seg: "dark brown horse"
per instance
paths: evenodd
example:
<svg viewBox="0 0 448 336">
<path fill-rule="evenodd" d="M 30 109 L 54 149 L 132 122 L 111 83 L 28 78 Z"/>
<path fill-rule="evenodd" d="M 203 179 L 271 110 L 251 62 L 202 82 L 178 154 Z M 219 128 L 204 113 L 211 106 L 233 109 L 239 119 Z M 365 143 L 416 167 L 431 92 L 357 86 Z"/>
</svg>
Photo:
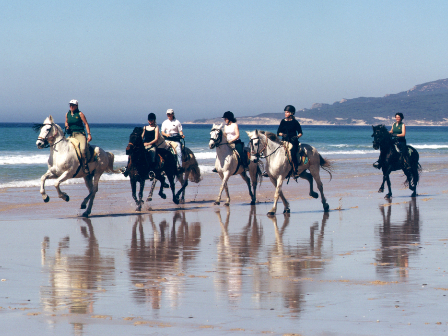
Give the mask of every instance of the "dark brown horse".
<svg viewBox="0 0 448 336">
<path fill-rule="evenodd" d="M 381 166 L 383 173 L 383 181 L 378 192 L 380 193 L 384 192 L 384 184 L 387 183 L 388 188 L 388 192 L 384 198 L 388 198 L 392 197 L 391 185 L 389 176 L 392 171 L 402 170 L 406 176 L 405 185 L 408 185 L 409 189 L 413 191 L 411 196 L 414 197 L 417 195 L 416 190 L 419 179 L 419 174 L 421 171 L 421 167 L 419 163 L 419 155 L 416 149 L 408 145 L 406 149 L 409 153 L 409 168 L 405 167 L 401 156 L 402 154 L 397 151 L 394 139 L 393 138 L 384 125 L 379 125 L 375 126 L 372 126 L 373 130 L 373 148 L 376 150 L 380 149 L 380 156 L 379 163 Z"/>
<path fill-rule="evenodd" d="M 175 179 L 177 172 L 176 157 L 167 150 L 158 148 L 157 151 L 157 162 L 150 167 L 147 162 L 146 155 L 147 153 L 144 147 L 142 136 L 143 127 L 135 127 L 131 135 L 130 136 L 128 145 L 126 149 L 126 154 L 130 156 L 130 167 L 129 174 L 132 191 L 132 196 L 137 205 L 136 211 L 140 211 L 143 204 L 143 192 L 146 180 L 148 179 L 152 180 L 155 178 L 161 182 L 159 196 L 165 200 L 166 196 L 163 192 L 164 187 L 166 186 L 165 179 L 165 174 L 169 181 L 169 185 L 173 195 L 173 201 L 175 204 L 179 204 L 179 196 L 185 188 L 185 183 L 176 195 L 175 190 Z M 140 183 L 139 198 L 136 197 L 136 185 L 138 181 Z"/>
</svg>

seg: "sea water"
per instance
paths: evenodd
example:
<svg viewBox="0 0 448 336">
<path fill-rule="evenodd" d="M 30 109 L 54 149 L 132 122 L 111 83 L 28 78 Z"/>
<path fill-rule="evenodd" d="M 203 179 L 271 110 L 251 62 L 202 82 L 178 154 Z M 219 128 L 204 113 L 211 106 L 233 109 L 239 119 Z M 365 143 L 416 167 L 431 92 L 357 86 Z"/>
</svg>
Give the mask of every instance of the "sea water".
<svg viewBox="0 0 448 336">
<path fill-rule="evenodd" d="M 40 177 L 46 172 L 50 149 L 37 149 L 36 144 L 38 134 L 32 130 L 32 124 L 26 123 L 0 123 L 0 188 L 29 187 L 37 187 L 40 183 Z M 380 153 L 372 148 L 372 126 L 324 126 L 304 125 L 301 142 L 314 146 L 325 158 L 349 161 L 353 159 L 366 158 L 369 163 L 368 168 L 371 169 L 371 161 L 375 161 Z M 131 133 L 134 127 L 144 125 L 128 124 L 97 124 L 91 123 L 92 143 L 115 155 L 114 168 L 126 166 L 127 158 L 125 151 Z M 421 155 L 441 155 L 448 154 L 448 127 L 429 127 L 425 126 L 417 127 L 407 126 L 407 142 L 418 150 Z M 195 154 L 201 170 L 205 174 L 210 173 L 213 168 L 216 155 L 215 150 L 209 149 L 209 144 L 211 125 L 183 124 L 186 144 Z M 239 125 L 242 142 L 248 143 L 248 137 L 245 131 L 252 131 L 256 129 L 274 132 L 278 131 L 276 125 Z M 126 179 L 120 174 L 104 174 L 101 180 L 122 180 Z M 63 183 L 83 183 L 83 179 L 74 179 Z M 348 165 L 340 165 L 340 169 L 347 169 Z"/>
</svg>

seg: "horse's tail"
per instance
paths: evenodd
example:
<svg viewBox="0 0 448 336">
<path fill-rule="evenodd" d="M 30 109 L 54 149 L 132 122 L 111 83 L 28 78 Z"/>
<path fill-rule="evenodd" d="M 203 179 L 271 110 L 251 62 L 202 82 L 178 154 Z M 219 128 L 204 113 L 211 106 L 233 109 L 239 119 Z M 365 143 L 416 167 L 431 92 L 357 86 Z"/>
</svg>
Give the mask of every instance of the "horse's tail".
<svg viewBox="0 0 448 336">
<path fill-rule="evenodd" d="M 108 165 L 106 171 L 106 172 L 115 173 L 120 173 L 122 172 L 118 169 L 114 170 L 113 166 L 114 162 L 114 154 L 109 152 L 106 152 L 108 159 Z"/>
<path fill-rule="evenodd" d="M 202 178 L 199 166 L 194 156 L 193 157 L 192 159 L 195 161 L 190 167 L 189 181 L 195 183 L 199 183 L 202 179 Z"/>
<path fill-rule="evenodd" d="M 323 170 L 325 170 L 328 174 L 329 172 L 330 178 L 330 182 L 332 178 L 332 176 L 333 166 L 329 160 L 325 159 L 319 154 L 320 163 L 319 163 Z"/>
</svg>

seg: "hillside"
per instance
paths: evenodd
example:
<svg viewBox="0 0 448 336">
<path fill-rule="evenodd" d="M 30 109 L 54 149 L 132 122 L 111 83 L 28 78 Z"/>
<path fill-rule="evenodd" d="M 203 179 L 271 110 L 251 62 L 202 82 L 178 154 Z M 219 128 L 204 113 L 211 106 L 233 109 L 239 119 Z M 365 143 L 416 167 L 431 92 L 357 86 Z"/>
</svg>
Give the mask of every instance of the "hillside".
<svg viewBox="0 0 448 336">
<path fill-rule="evenodd" d="M 332 104 L 314 103 L 310 109 L 305 108 L 296 112 L 296 116 L 301 124 L 320 125 L 366 125 L 384 123 L 388 124 L 392 123 L 393 117 L 396 112 L 402 112 L 405 116 L 406 125 L 448 125 L 448 79 L 443 79 L 414 86 L 412 89 L 395 94 L 389 94 L 383 97 L 362 97 L 351 99 L 343 99 Z M 238 117 L 238 124 L 277 124 L 284 117 L 284 113 L 264 113 L 254 116 Z M 195 120 L 190 123 L 199 123 L 210 124 L 214 122 L 223 122 L 220 117 L 212 119 L 201 119 Z"/>
</svg>

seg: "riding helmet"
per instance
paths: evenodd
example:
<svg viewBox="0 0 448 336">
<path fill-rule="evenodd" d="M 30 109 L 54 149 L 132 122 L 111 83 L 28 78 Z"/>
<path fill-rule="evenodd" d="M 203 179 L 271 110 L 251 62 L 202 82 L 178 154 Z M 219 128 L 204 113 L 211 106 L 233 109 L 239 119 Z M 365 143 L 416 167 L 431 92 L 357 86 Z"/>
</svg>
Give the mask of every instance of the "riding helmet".
<svg viewBox="0 0 448 336">
<path fill-rule="evenodd" d="M 292 113 L 294 115 L 296 111 L 295 107 L 291 105 L 287 105 L 284 109 L 285 112 L 288 111 Z"/>
<path fill-rule="evenodd" d="M 148 116 L 148 120 L 156 120 L 156 115 L 153 113 L 149 113 Z"/>
<path fill-rule="evenodd" d="M 228 111 L 224 113 L 222 118 L 226 118 L 230 120 L 230 121 L 234 120 L 234 114 L 230 111 Z"/>
</svg>

